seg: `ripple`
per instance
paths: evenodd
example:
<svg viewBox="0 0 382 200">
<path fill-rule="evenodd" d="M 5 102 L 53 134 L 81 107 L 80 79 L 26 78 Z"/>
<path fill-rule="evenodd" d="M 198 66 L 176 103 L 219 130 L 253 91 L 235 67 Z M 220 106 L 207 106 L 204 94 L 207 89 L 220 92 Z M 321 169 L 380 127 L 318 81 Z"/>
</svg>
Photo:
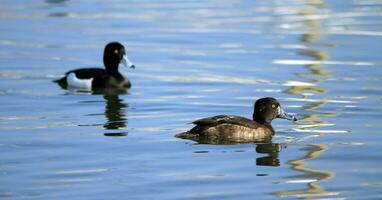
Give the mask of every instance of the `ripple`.
<svg viewBox="0 0 382 200">
<path fill-rule="evenodd" d="M 7 79 L 19 79 L 36 78 L 50 78 L 54 77 L 52 75 L 48 75 L 37 72 L 33 72 L 29 71 L 28 72 L 24 71 L 17 71 L 15 70 L 9 71 L 4 70 L 0 72 L 0 78 Z"/>
<path fill-rule="evenodd" d="M 56 180 L 59 182 L 68 183 L 74 183 L 89 182 L 94 182 L 103 180 L 100 178 L 69 178 L 71 179 L 67 178 L 69 179 L 60 179 Z"/>
<path fill-rule="evenodd" d="M 325 133 L 336 133 L 334 134 L 341 133 L 349 133 L 352 131 L 348 130 L 327 130 L 311 129 L 305 129 L 293 128 L 295 129 L 291 129 L 295 131 L 295 132 L 310 133 L 320 133 L 318 134 Z"/>
<path fill-rule="evenodd" d="M 199 99 L 204 97 L 206 96 L 198 95 L 170 95 L 166 96 L 162 96 L 158 97 L 160 99 L 167 100 L 182 99 Z"/>
<path fill-rule="evenodd" d="M 314 128 L 319 127 L 334 126 L 336 124 L 326 123 L 323 123 L 319 124 L 313 124 L 303 125 L 299 125 L 299 129 L 301 129 Z"/>
<path fill-rule="evenodd" d="M 333 34 L 350 35 L 355 35 L 372 36 L 382 36 L 382 32 L 376 31 L 368 31 L 352 30 L 330 30 L 328 31 L 329 33 L 335 35 Z"/>
<path fill-rule="evenodd" d="M 278 195 L 281 197 L 292 197 L 301 198 L 314 197 L 318 197 L 333 196 L 337 196 L 341 194 L 338 192 L 322 192 L 324 193 L 320 193 L 304 194 L 292 194 Z M 329 198 L 332 200 L 336 200 L 345 199 L 347 198 Z"/>
<path fill-rule="evenodd" d="M 21 126 L 10 126 L 0 127 L 0 130 L 21 130 L 38 129 L 43 129 L 55 127 L 72 127 L 77 126 L 79 125 L 75 122 L 58 122 L 54 123 L 49 123 L 41 125 L 35 125 L 29 126 L 25 125 Z"/>
<path fill-rule="evenodd" d="M 317 84 L 307 82 L 295 81 L 288 81 L 284 83 L 281 85 L 288 86 L 295 86 L 310 87 L 314 86 Z"/>
<path fill-rule="evenodd" d="M 158 80 L 165 82 L 215 82 L 228 83 L 249 84 L 267 84 L 274 85 L 277 83 L 268 80 L 243 77 L 225 76 L 221 75 L 217 75 L 207 74 L 196 76 L 163 76 L 157 75 L 141 74 L 140 77 L 152 78 Z"/>
<path fill-rule="evenodd" d="M 339 145 L 344 145 L 357 146 L 361 146 L 366 144 L 367 143 L 359 142 L 338 142 L 340 143 L 335 143 Z"/>
<path fill-rule="evenodd" d="M 357 102 L 353 101 L 340 100 L 326 99 L 315 99 L 299 98 L 283 98 L 283 100 L 288 101 L 306 102 L 315 103 L 323 103 L 321 102 L 331 103 L 348 104 L 353 104 Z"/>
<path fill-rule="evenodd" d="M 318 180 L 316 179 L 300 179 L 296 180 L 291 180 L 285 182 L 287 183 L 308 183 L 315 182 Z"/>
<path fill-rule="evenodd" d="M 233 49 L 242 48 L 243 46 L 242 44 L 238 43 L 221 43 L 223 44 L 219 44 L 218 47 L 224 49 Z"/>
<path fill-rule="evenodd" d="M 376 66 L 377 64 L 373 62 L 369 62 L 353 61 L 328 61 L 310 60 L 273 60 L 272 62 L 273 64 L 292 65 L 317 65 L 321 64 L 328 65 L 344 65 L 363 66 Z"/>
<path fill-rule="evenodd" d="M 109 169 L 105 168 L 98 168 L 94 169 L 80 169 L 72 170 L 68 170 L 58 171 L 54 173 L 56 174 L 64 175 L 69 174 L 82 174 L 97 173 L 109 171 Z"/>
</svg>

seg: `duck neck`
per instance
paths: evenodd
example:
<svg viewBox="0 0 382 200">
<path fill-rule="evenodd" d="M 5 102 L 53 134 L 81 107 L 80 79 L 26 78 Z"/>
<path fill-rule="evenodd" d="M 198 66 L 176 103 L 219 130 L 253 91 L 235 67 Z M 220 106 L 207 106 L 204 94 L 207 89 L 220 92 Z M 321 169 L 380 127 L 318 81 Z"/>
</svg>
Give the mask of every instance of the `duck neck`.
<svg viewBox="0 0 382 200">
<path fill-rule="evenodd" d="M 119 72 L 118 73 L 119 62 L 118 60 L 112 59 L 108 57 L 104 56 L 103 62 L 107 72 L 110 74 L 118 74 Z"/>
<path fill-rule="evenodd" d="M 261 124 L 267 125 L 271 125 L 271 123 L 272 119 L 269 119 L 265 117 L 262 117 L 262 116 L 258 114 L 258 115 L 255 113 L 253 113 L 253 120 Z"/>
<path fill-rule="evenodd" d="M 110 67 L 106 67 L 106 70 L 107 74 L 108 74 L 119 80 L 123 80 L 124 78 L 122 74 L 118 71 L 118 68 L 112 67 L 108 66 Z"/>
<path fill-rule="evenodd" d="M 119 74 L 118 68 L 106 67 L 106 70 L 108 74 L 113 74 L 111 75 L 118 74 Z"/>
</svg>

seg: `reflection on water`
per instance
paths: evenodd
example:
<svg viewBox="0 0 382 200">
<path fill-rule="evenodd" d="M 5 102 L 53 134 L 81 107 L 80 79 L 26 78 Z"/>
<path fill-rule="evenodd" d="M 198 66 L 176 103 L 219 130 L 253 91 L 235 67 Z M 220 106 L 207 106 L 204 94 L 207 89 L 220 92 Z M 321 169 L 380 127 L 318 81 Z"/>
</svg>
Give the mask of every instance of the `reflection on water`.
<svg viewBox="0 0 382 200">
<path fill-rule="evenodd" d="M 283 148 L 281 144 L 277 143 L 265 143 L 263 144 L 256 144 L 256 152 L 262 154 L 267 154 L 267 156 L 260 157 L 256 158 L 256 165 L 261 166 L 280 166 L 279 154 Z"/>
<path fill-rule="evenodd" d="M 313 7 L 306 9 L 301 10 L 300 14 L 307 16 L 304 22 L 306 29 L 306 33 L 302 35 L 300 40 L 306 47 L 298 54 L 310 57 L 314 60 L 320 61 L 324 61 L 329 59 L 329 55 L 325 52 L 321 50 L 314 48 L 315 42 L 319 40 L 321 36 L 321 23 L 319 19 L 315 18 L 310 18 L 309 16 L 314 14 L 320 8 L 324 5 L 321 1 L 314 1 L 314 3 L 310 2 Z M 328 89 L 316 86 L 320 83 L 326 79 L 330 76 L 330 72 L 318 62 L 319 63 L 314 63 L 308 64 L 304 67 L 308 70 L 306 73 L 298 73 L 297 75 L 299 78 L 308 79 L 305 81 L 312 84 L 308 86 L 293 86 L 289 89 L 284 92 L 296 95 L 303 95 L 302 99 L 307 99 L 315 93 L 321 94 L 322 93 L 326 93 Z M 311 125 L 328 124 L 328 122 L 321 120 L 319 116 L 322 114 L 310 113 L 302 117 L 307 124 Z M 306 105 L 303 105 L 303 109 L 307 111 L 312 111 L 318 109 L 322 107 L 326 104 L 325 100 L 314 102 L 307 102 Z M 335 115 L 337 113 L 332 113 Z"/>
<path fill-rule="evenodd" d="M 84 94 L 102 95 L 105 100 L 105 109 L 104 114 L 106 118 L 106 121 L 103 126 L 107 130 L 118 130 L 122 129 L 125 130 L 127 127 L 127 120 L 125 111 L 129 104 L 123 102 L 123 99 L 119 99 L 119 95 L 127 94 L 127 89 L 113 88 L 91 90 L 75 89 L 69 88 L 68 91 L 79 94 L 83 93 Z M 127 131 L 121 131 L 115 132 L 107 132 L 103 134 L 106 136 L 127 136 L 128 132 Z M 67 89 L 65 86 L 59 85 L 63 89 Z"/>
<path fill-rule="evenodd" d="M 51 4 L 56 4 L 60 5 L 65 3 L 69 1 L 70 0 L 45 0 L 46 3 Z"/>
<path fill-rule="evenodd" d="M 289 161 L 288 164 L 290 164 L 292 169 L 304 173 L 303 175 L 298 175 L 287 178 L 292 180 L 288 183 L 307 183 L 308 189 L 303 189 L 287 191 L 278 192 L 272 193 L 278 196 L 284 197 L 287 196 L 292 197 L 301 197 L 310 199 L 311 197 L 330 196 L 340 194 L 337 192 L 331 192 L 327 191 L 324 187 L 318 185 L 318 183 L 329 179 L 334 177 L 335 175 L 333 172 L 321 170 L 316 170 L 310 169 L 306 167 L 307 161 L 318 157 L 328 149 L 326 145 L 311 144 L 301 150 L 307 152 L 307 154 L 301 158 L 294 160 Z"/>
<path fill-rule="evenodd" d="M 45 4 L 46 2 L 49 6 L 53 7 L 56 7 L 65 6 L 66 4 L 69 0 L 45 0 Z M 55 12 L 50 12 L 48 15 L 48 17 L 68 17 L 69 15 L 69 13 L 65 12 L 57 11 L 53 11 Z"/>
<path fill-rule="evenodd" d="M 125 110 L 128 106 L 128 104 L 125 104 L 122 99 L 120 99 L 118 95 L 107 95 L 107 94 L 103 96 L 105 100 L 106 105 L 105 108 L 105 116 L 107 120 L 104 125 L 105 130 L 119 130 L 119 129 L 127 127 L 127 121 L 126 117 Z M 106 133 L 103 135 L 108 136 L 126 136 L 128 132 L 114 132 L 110 133 Z"/>
<path fill-rule="evenodd" d="M 319 49 L 320 46 L 331 47 L 336 47 L 331 43 L 321 39 L 322 33 L 322 23 L 320 18 L 310 17 L 319 12 L 319 10 L 325 6 L 323 2 L 319 0 L 317 1 L 313 1 L 307 0 L 306 3 L 312 7 L 300 9 L 299 15 L 305 16 L 303 22 L 305 33 L 301 35 L 300 41 L 303 43 L 304 47 L 298 54 L 309 57 L 315 62 L 311 62 L 306 65 L 307 72 L 305 73 L 301 72 L 296 74 L 299 78 L 307 79 L 305 82 L 312 83 L 308 86 L 302 85 L 293 86 L 285 92 L 289 94 L 301 95 L 301 98 L 305 100 L 306 105 L 303 105 L 303 109 L 310 112 L 302 117 L 303 121 L 301 124 L 300 129 L 312 128 L 313 126 L 305 126 L 308 125 L 314 125 L 314 127 L 324 126 L 330 123 L 319 118 L 321 116 L 336 116 L 340 114 L 338 112 L 322 113 L 313 113 L 310 111 L 313 111 L 324 107 L 327 101 L 324 99 L 312 102 L 307 101 L 312 96 L 316 94 L 322 94 L 328 92 L 328 89 L 317 86 L 321 83 L 331 77 L 331 72 L 321 65 L 331 57 L 324 51 Z"/>
<path fill-rule="evenodd" d="M 295 86 L 285 91 L 286 93 L 293 94 L 303 95 L 307 98 L 306 94 L 309 92 L 321 93 L 325 93 L 326 89 L 315 86 L 322 81 L 322 79 L 326 78 L 331 74 L 319 63 L 313 63 L 305 66 L 309 73 L 298 73 L 297 75 L 298 77 L 308 79 L 307 82 L 312 83 L 311 86 Z M 304 21 L 304 25 L 306 26 L 306 33 L 302 35 L 300 40 L 306 47 L 298 54 L 304 55 L 310 57 L 315 60 L 320 61 L 326 61 L 329 57 L 326 52 L 319 50 L 315 49 L 308 44 L 314 44 L 316 40 L 320 39 L 321 31 L 321 25 L 319 20 L 312 18 L 307 17 Z M 312 7 L 311 9 L 306 9 L 301 11 L 300 15 L 306 15 L 308 16 L 314 14 L 315 11 Z M 318 7 L 322 6 L 322 4 L 318 4 L 318 0 L 314 5 Z"/>
<path fill-rule="evenodd" d="M 316 45 L 320 46 L 321 45 L 330 46 L 320 41 L 321 35 L 321 19 L 309 17 L 319 11 L 324 5 L 322 1 L 311 1 L 307 0 L 307 3 L 311 5 L 312 7 L 299 11 L 301 15 L 305 16 L 304 25 L 306 28 L 306 33 L 302 34 L 300 41 L 306 46 L 299 54 L 304 56 L 308 56 L 312 59 L 321 62 L 306 64 L 307 73 L 299 73 L 296 75 L 300 78 L 307 79 L 307 82 L 312 83 L 311 86 L 294 86 L 286 91 L 286 93 L 297 95 L 302 95 L 304 99 L 309 99 L 311 95 L 326 93 L 328 89 L 316 86 L 331 76 L 330 72 L 322 66 L 321 61 L 325 61 L 329 59 L 329 55 L 325 52 L 314 47 Z M 298 182 L 307 183 L 308 189 L 302 189 L 289 191 L 275 192 L 274 194 L 278 196 L 290 196 L 308 198 L 315 196 L 321 196 L 336 195 L 337 193 L 328 192 L 325 188 L 318 185 L 319 182 L 334 177 L 334 173 L 327 171 L 310 169 L 305 166 L 307 161 L 311 159 L 316 158 L 326 151 L 327 147 L 325 145 L 313 144 L 303 149 L 303 151 L 308 151 L 307 155 L 299 159 L 289 161 L 288 164 L 290 164 L 293 170 L 305 173 L 291 178 L 294 182 Z M 314 127 L 324 126 L 330 123 L 320 119 L 320 116 L 337 116 L 338 112 L 319 114 L 311 112 L 325 106 L 326 102 L 324 98 L 322 101 L 312 102 L 306 102 L 306 105 L 303 105 L 303 109 L 310 112 L 302 118 L 307 123 L 300 127 L 300 129 L 310 129 Z"/>
</svg>

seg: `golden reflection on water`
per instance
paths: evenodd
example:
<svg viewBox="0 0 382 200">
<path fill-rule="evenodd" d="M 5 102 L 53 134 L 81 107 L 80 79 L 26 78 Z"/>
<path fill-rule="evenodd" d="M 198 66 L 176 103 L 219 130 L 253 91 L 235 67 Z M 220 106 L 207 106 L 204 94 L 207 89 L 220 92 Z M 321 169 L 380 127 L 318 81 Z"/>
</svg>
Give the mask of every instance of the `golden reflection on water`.
<svg viewBox="0 0 382 200">
<path fill-rule="evenodd" d="M 318 157 L 328 149 L 327 145 L 317 144 L 312 144 L 301 150 L 303 151 L 307 151 L 307 154 L 301 158 L 294 160 L 289 161 L 288 164 L 290 164 L 293 170 L 299 171 L 307 174 L 307 176 L 296 175 L 295 177 L 291 177 L 291 179 L 306 181 L 308 188 L 306 189 L 294 190 L 278 192 L 272 194 L 282 197 L 287 196 L 302 197 L 305 199 L 311 199 L 311 197 L 326 196 L 333 195 L 337 195 L 337 192 L 332 192 L 328 191 L 323 187 L 318 185 L 318 183 L 329 179 L 334 177 L 335 173 L 330 171 L 318 170 L 314 170 L 307 167 L 306 166 L 308 160 L 313 159 Z"/>
<path fill-rule="evenodd" d="M 329 59 L 329 57 L 326 52 L 309 49 L 305 49 L 299 54 L 304 55 L 317 59 L 315 60 L 324 61 L 325 61 Z M 307 69 L 309 69 L 312 74 L 315 75 L 322 77 L 328 78 L 330 76 L 330 72 L 328 71 L 319 64 L 309 64 L 311 65 L 307 65 Z M 301 74 L 302 77 L 305 74 Z"/>
<path fill-rule="evenodd" d="M 330 57 L 327 53 L 323 51 L 313 47 L 314 44 L 322 46 L 322 45 L 327 46 L 334 47 L 333 45 L 327 42 L 320 41 L 322 35 L 321 20 L 320 18 L 308 17 L 316 14 L 318 10 L 324 6 L 323 2 L 319 0 L 306 0 L 307 4 L 311 7 L 303 8 L 299 11 L 299 15 L 305 16 L 304 25 L 306 33 L 302 35 L 300 41 L 308 48 L 303 48 L 299 54 L 302 55 L 307 56 L 318 62 L 313 62 L 306 65 L 305 67 L 308 71 L 304 73 L 300 73 L 296 74 L 298 77 L 303 78 L 308 80 L 305 82 L 312 83 L 309 85 L 295 85 L 285 91 L 283 91 L 289 94 L 302 95 L 304 99 L 307 99 L 311 93 L 317 93 L 322 94 L 327 92 L 326 88 L 321 87 L 317 86 L 323 81 L 331 77 L 331 72 L 321 65 L 323 61 L 328 61 Z M 339 113 L 332 112 L 334 113 L 329 113 L 311 114 L 304 116 L 303 119 L 312 125 L 315 124 L 328 124 L 328 122 L 321 120 L 319 116 L 337 116 Z M 312 111 L 323 107 L 326 103 L 325 98 L 321 101 L 315 102 L 310 102 L 306 105 L 303 106 L 303 109 L 307 111 Z"/>
<path fill-rule="evenodd" d="M 319 87 L 319 83 L 331 77 L 331 72 L 321 65 L 323 61 L 329 60 L 329 55 L 323 51 L 313 47 L 314 44 L 322 45 L 331 47 L 332 45 L 323 44 L 320 40 L 322 35 L 321 20 L 317 18 L 309 17 L 317 12 L 323 6 L 323 2 L 319 0 L 305 0 L 310 7 L 301 9 L 299 14 L 305 16 L 304 25 L 306 29 L 306 33 L 301 36 L 301 42 L 308 48 L 305 48 L 298 54 L 307 56 L 319 62 L 307 64 L 305 67 L 308 71 L 305 73 L 298 73 L 297 76 L 308 80 L 306 82 L 313 84 L 306 86 L 293 86 L 284 92 L 296 95 L 303 95 L 304 99 L 309 98 L 310 94 L 308 93 L 315 93 L 322 94 L 327 92 L 327 88 Z M 288 164 L 290 164 L 292 169 L 304 173 L 304 175 L 298 175 L 292 178 L 297 183 L 307 183 L 308 188 L 295 190 L 277 192 L 273 193 L 278 196 L 291 196 L 309 199 L 319 196 L 324 196 L 339 195 L 335 192 L 329 192 L 323 187 L 318 184 L 322 181 L 327 180 L 335 176 L 335 173 L 330 171 L 318 170 L 311 169 L 307 167 L 307 161 L 318 157 L 328 149 L 327 145 L 317 144 L 311 144 L 301 150 L 308 151 L 306 155 L 299 159 L 289 161 Z M 320 116 L 335 116 L 340 113 L 332 112 L 334 113 L 315 113 L 306 115 L 302 118 L 309 123 L 307 125 L 324 126 L 330 123 L 320 119 Z M 302 107 L 306 111 L 313 111 L 325 106 L 326 102 L 324 98 L 322 101 L 314 102 L 309 102 Z M 311 127 L 307 126 L 308 130 Z"/>
<path fill-rule="evenodd" d="M 303 109 L 307 111 L 310 111 L 315 110 L 323 106 L 324 104 L 324 102 L 313 102 L 315 103 L 310 103 L 306 105 L 303 106 Z"/>
<path fill-rule="evenodd" d="M 327 78 L 330 76 L 330 72 L 328 71 L 319 63 L 314 63 L 306 65 L 305 68 L 308 69 L 308 73 L 301 73 L 297 74 L 298 77 L 305 78 L 309 78 L 308 82 L 313 84 L 310 86 L 295 86 L 285 91 L 286 93 L 299 95 L 303 94 L 307 92 L 324 93 L 327 91 L 325 88 L 317 87 L 316 85 L 321 82 L 322 78 Z M 307 28 L 307 33 L 303 34 L 300 40 L 309 47 L 304 49 L 299 53 L 302 55 L 308 56 L 318 61 L 325 61 L 329 59 L 329 55 L 326 52 L 314 49 L 308 46 L 310 42 L 313 43 L 321 37 L 321 25 L 319 20 L 315 19 L 311 19 L 307 18 L 304 24 Z M 305 15 L 310 15 L 314 13 L 314 9 L 303 9 L 300 14 Z M 318 5 L 317 3 L 313 5 Z"/>
</svg>

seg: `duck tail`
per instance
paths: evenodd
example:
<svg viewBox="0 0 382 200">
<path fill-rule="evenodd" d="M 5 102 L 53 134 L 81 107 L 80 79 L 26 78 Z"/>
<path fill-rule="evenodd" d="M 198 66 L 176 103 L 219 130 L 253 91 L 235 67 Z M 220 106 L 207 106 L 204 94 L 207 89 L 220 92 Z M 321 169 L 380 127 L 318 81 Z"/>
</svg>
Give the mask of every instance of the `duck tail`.
<svg viewBox="0 0 382 200">
<path fill-rule="evenodd" d="M 179 133 L 174 136 L 177 138 L 182 138 L 182 139 L 186 138 L 186 137 L 188 133 L 188 131 L 186 132 Z"/>
<path fill-rule="evenodd" d="M 64 88 L 68 87 L 67 86 L 67 82 L 66 77 L 62 77 L 62 78 L 54 80 L 52 81 L 56 83 L 61 87 Z"/>
<path fill-rule="evenodd" d="M 190 131 L 185 131 L 187 132 L 183 132 L 175 135 L 176 138 L 186 139 L 190 139 L 193 140 L 198 139 L 198 135 L 196 134 L 191 133 Z"/>
</svg>

